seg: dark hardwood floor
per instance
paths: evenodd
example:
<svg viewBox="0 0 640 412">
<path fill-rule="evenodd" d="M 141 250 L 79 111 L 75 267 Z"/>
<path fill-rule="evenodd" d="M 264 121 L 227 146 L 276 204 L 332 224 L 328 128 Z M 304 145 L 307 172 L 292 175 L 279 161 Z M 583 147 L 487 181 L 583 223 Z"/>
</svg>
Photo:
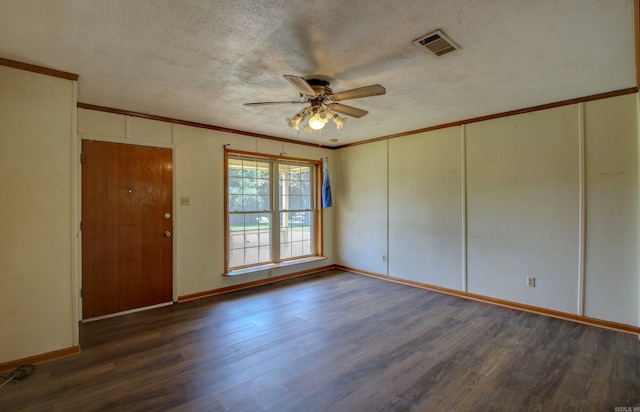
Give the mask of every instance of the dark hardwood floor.
<svg viewBox="0 0 640 412">
<path fill-rule="evenodd" d="M 318 275 L 81 325 L 81 355 L 40 365 L 34 375 L 20 383 L 9 383 L 0 389 L 0 411 L 65 411 L 160 410 L 193 411 L 563 411 L 614 411 L 615 407 L 640 407 L 640 344 L 636 336 L 494 306 L 369 277 L 332 270 Z"/>
</svg>

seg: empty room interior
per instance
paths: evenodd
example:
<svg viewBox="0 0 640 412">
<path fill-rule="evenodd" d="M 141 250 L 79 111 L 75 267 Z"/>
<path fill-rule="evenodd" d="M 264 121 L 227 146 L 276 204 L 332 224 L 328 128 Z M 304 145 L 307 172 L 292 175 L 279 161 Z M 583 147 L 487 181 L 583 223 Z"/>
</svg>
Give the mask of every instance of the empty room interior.
<svg viewBox="0 0 640 412">
<path fill-rule="evenodd" d="M 338 1 L 133 1 L 31 0 L 0 3 L 0 173 L 4 180 L 0 258 L 0 410 L 412 411 L 493 410 L 640 410 L 640 0 L 498 0 L 475 2 L 458 0 Z"/>
</svg>

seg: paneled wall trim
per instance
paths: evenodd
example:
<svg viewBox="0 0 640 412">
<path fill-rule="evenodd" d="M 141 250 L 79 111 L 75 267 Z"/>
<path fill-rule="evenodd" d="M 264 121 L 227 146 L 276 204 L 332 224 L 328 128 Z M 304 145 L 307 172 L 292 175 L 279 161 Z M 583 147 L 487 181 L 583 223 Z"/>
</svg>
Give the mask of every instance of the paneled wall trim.
<svg viewBox="0 0 640 412">
<path fill-rule="evenodd" d="M 452 290 L 462 293 L 575 316 L 638 327 L 640 315 L 639 245 L 638 94 L 634 93 L 560 106 L 348 147 L 337 150 L 337 187 L 339 203 L 336 213 L 336 264 L 359 271 Z"/>
</svg>

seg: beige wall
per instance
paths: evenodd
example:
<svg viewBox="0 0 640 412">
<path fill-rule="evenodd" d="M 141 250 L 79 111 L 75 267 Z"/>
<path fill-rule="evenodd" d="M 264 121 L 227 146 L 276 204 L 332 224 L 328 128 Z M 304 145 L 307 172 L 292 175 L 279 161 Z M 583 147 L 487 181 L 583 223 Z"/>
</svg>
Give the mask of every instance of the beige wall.
<svg viewBox="0 0 640 412">
<path fill-rule="evenodd" d="M 336 261 L 346 266 L 376 273 L 386 273 L 387 265 L 387 142 L 384 141 L 337 150 L 336 174 L 331 178 L 335 191 L 335 215 L 340 224 L 336 226 Z"/>
<path fill-rule="evenodd" d="M 74 308 L 77 303 L 75 281 L 75 224 L 72 220 L 76 196 L 74 175 L 76 82 L 0 66 L 0 175 L 3 179 L 1 225 L 3 232 L 0 242 L 0 324 L 2 331 L 0 342 L 0 363 L 70 347 L 78 344 Z"/>
<path fill-rule="evenodd" d="M 578 108 L 573 105 L 467 125 L 466 133 L 467 153 L 467 271 L 469 292 L 572 313 L 576 312 L 578 292 L 579 209 L 579 157 Z M 527 287 L 526 276 L 535 276 L 536 288 Z"/>
<path fill-rule="evenodd" d="M 230 149 L 277 155 L 285 152 L 286 156 L 316 160 L 326 157 L 330 157 L 330 170 L 333 170 L 333 151 L 326 149 L 246 136 L 122 115 L 82 109 L 78 109 L 78 133 L 81 138 L 136 144 L 157 145 L 174 148 L 174 298 L 186 295 L 311 269 L 333 264 L 333 209 L 324 209 L 324 251 L 327 259 L 231 277 L 222 276 L 224 269 L 224 145 L 229 144 Z M 190 206 L 180 206 L 180 197 L 190 197 Z"/>
<path fill-rule="evenodd" d="M 627 324 L 639 326 L 640 300 L 638 264 L 638 95 L 634 94 L 502 118 L 338 150 L 337 180 L 339 184 L 336 214 L 336 263 L 352 268 L 535 306 Z M 526 276 L 536 277 L 536 288 L 527 287 Z M 387 263 L 381 261 L 381 255 L 387 255 Z"/>
<path fill-rule="evenodd" d="M 426 134 L 419 134 L 389 141 L 389 273 L 406 279 L 460 290 L 464 289 L 463 268 L 463 200 L 462 139 L 459 128 L 449 128 Z"/>
</svg>

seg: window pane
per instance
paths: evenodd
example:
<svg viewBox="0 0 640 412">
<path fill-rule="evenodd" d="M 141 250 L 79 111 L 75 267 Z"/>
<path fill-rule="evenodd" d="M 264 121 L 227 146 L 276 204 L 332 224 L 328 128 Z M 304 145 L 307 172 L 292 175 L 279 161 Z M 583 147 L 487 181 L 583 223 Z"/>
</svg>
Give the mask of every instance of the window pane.
<svg viewBox="0 0 640 412">
<path fill-rule="evenodd" d="M 244 249 L 245 245 L 244 237 L 244 233 L 243 231 L 239 231 L 237 232 L 231 232 L 230 237 L 230 250 L 233 251 L 239 249 Z"/>
<path fill-rule="evenodd" d="M 260 214 L 254 213 L 247 213 L 243 215 L 244 217 L 244 225 L 243 230 L 245 231 L 253 229 L 258 225 L 259 215 Z"/>
<path fill-rule="evenodd" d="M 257 182 L 257 193 L 260 194 L 266 195 L 270 194 L 269 181 L 268 179 L 258 179 Z"/>
<path fill-rule="evenodd" d="M 259 234 L 257 230 L 253 229 L 254 230 L 249 230 L 245 231 L 245 237 L 246 241 L 245 249 L 256 249 L 252 252 L 256 252 L 255 257 L 252 261 L 247 263 L 258 263 L 257 256 L 257 248 L 259 247 Z"/>
<path fill-rule="evenodd" d="M 271 257 L 271 252 L 270 248 L 267 244 L 266 246 L 260 246 L 259 249 L 259 258 L 260 262 L 269 262 L 272 260 Z"/>
<path fill-rule="evenodd" d="M 228 176 L 231 177 L 241 177 L 242 175 L 242 160 L 232 158 L 228 158 Z"/>
<path fill-rule="evenodd" d="M 290 213 L 286 213 L 288 221 L 288 226 L 303 226 L 304 224 L 304 212 L 288 212 Z"/>
<path fill-rule="evenodd" d="M 259 263 L 259 250 L 257 246 L 250 246 L 248 245 L 244 250 L 245 255 L 243 264 L 246 265 L 253 265 Z"/>
<path fill-rule="evenodd" d="M 243 174 L 242 172 L 243 177 L 253 179 L 257 178 L 257 161 L 253 160 L 243 160 L 242 162 Z"/>
<path fill-rule="evenodd" d="M 271 209 L 270 204 L 270 197 L 267 195 L 263 195 L 258 197 L 258 204 L 259 210 L 264 211 L 269 210 Z"/>
<path fill-rule="evenodd" d="M 228 186 L 229 190 L 229 194 L 241 194 L 243 186 L 242 181 L 243 181 L 242 177 L 229 177 Z"/>
<path fill-rule="evenodd" d="M 310 255 L 312 252 L 311 246 L 312 244 L 310 240 L 306 240 L 308 241 L 303 241 L 303 252 L 302 250 L 303 255 Z"/>
<path fill-rule="evenodd" d="M 306 226 L 302 228 L 302 239 L 306 241 L 312 240 L 311 239 L 311 230 L 310 226 Z"/>
<path fill-rule="evenodd" d="M 241 248 L 237 249 L 231 249 L 229 255 L 230 259 L 229 264 L 230 267 L 236 267 L 243 266 L 244 264 L 244 248 Z"/>
<path fill-rule="evenodd" d="M 291 258 L 291 248 L 290 243 L 282 243 L 280 246 L 280 258 L 282 259 L 286 259 Z"/>
<path fill-rule="evenodd" d="M 316 166 L 312 165 L 286 162 L 281 159 L 266 160 L 228 156 L 227 176 L 228 196 L 229 248 L 228 252 L 230 269 L 307 256 L 312 256 L 315 252 L 313 225 L 315 219 L 314 190 L 313 177 Z M 280 243 L 280 256 L 274 256 L 271 246 L 274 241 Z M 281 211 L 274 214 L 271 209 L 275 206 Z M 278 180 L 271 177 L 272 172 L 277 172 Z"/>
<path fill-rule="evenodd" d="M 228 208 L 229 206 L 229 211 L 240 211 L 243 209 L 242 202 L 242 195 L 229 195 L 229 203 Z"/>
<path fill-rule="evenodd" d="M 229 219 L 229 227 L 231 231 L 236 231 L 241 230 L 244 226 L 244 215 L 235 213 L 234 214 L 230 214 Z"/>
<path fill-rule="evenodd" d="M 229 247 L 230 267 L 238 267 L 269 262 L 271 261 L 271 225 L 268 213 L 241 213 L 230 215 L 229 220 Z"/>
<path fill-rule="evenodd" d="M 285 259 L 313 255 L 313 246 L 312 225 L 309 223 L 313 221 L 314 212 L 309 211 L 307 212 L 280 212 L 280 223 L 281 227 L 280 234 L 280 255 L 281 259 Z"/>
<path fill-rule="evenodd" d="M 258 165 L 258 173 L 257 177 L 260 179 L 269 180 L 270 174 L 270 163 L 264 162 L 260 162 Z"/>
<path fill-rule="evenodd" d="M 289 189 L 289 194 L 292 195 L 300 195 L 302 192 L 300 185 L 300 181 L 298 180 L 290 180 L 288 181 Z"/>
<path fill-rule="evenodd" d="M 301 194 L 307 196 L 311 196 L 311 183 L 307 181 L 308 182 L 302 182 L 301 185 Z"/>
<path fill-rule="evenodd" d="M 244 195 L 242 198 L 242 211 L 258 211 L 258 203 L 257 196 L 253 195 Z"/>
</svg>

